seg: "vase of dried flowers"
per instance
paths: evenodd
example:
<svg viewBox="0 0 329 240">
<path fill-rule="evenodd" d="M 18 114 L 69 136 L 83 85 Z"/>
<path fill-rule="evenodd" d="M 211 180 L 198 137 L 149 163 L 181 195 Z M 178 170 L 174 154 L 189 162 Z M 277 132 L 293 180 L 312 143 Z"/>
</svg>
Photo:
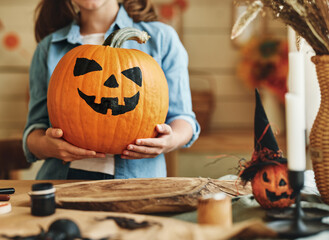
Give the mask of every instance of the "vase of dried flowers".
<svg viewBox="0 0 329 240">
<path fill-rule="evenodd" d="M 296 44 L 299 48 L 300 39 L 303 39 L 313 48 L 315 55 L 311 58 L 316 67 L 317 74 L 321 95 L 321 101 L 319 110 L 311 130 L 310 137 L 311 158 L 315 175 L 315 180 L 323 201 L 329 204 L 329 36 L 329 0 L 314 0 L 310 1 L 306 0 L 255 0 L 253 1 L 245 1 L 249 4 L 246 10 L 237 20 L 233 27 L 231 37 L 232 39 L 238 36 L 259 13 L 271 12 L 274 17 L 280 20 L 294 29 L 297 35 Z"/>
<path fill-rule="evenodd" d="M 319 109 L 311 130 L 310 137 L 310 151 L 312 163 L 315 175 L 316 184 L 321 195 L 322 199 L 325 203 L 329 204 L 329 55 L 324 55 L 320 56 L 313 56 L 311 60 L 315 64 L 321 95 L 321 101 Z"/>
</svg>

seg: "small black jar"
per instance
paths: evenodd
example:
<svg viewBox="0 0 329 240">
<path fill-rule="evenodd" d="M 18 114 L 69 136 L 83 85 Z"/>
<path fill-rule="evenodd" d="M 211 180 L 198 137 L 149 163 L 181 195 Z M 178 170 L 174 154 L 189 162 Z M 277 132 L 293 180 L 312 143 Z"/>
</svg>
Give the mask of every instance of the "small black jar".
<svg viewBox="0 0 329 240">
<path fill-rule="evenodd" d="M 32 184 L 32 190 L 29 194 L 31 198 L 31 214 L 35 216 L 47 216 L 51 215 L 56 212 L 55 211 L 56 208 L 55 203 L 55 189 L 52 184 L 53 183 L 40 183 L 36 184 Z"/>
</svg>

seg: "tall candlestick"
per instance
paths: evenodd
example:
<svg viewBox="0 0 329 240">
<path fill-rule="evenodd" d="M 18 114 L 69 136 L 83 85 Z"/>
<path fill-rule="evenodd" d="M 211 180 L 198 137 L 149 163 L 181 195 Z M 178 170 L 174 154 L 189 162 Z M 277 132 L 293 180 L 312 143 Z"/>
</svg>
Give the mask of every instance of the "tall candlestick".
<svg viewBox="0 0 329 240">
<path fill-rule="evenodd" d="M 292 171 L 304 171 L 306 167 L 306 125 L 305 102 L 305 69 L 304 65 L 305 61 L 304 53 L 297 51 L 296 44 L 296 33 L 290 28 L 288 31 L 288 37 L 290 46 L 289 59 L 288 91 L 286 95 L 286 118 L 287 140 L 288 169 Z"/>
<path fill-rule="evenodd" d="M 306 166 L 305 143 L 305 124 L 302 120 L 306 119 L 305 118 L 303 106 L 301 103 L 301 97 L 296 94 L 290 93 L 285 94 L 286 106 L 286 114 L 287 136 L 287 149 L 288 165 L 288 169 L 294 171 L 304 171 Z"/>
<path fill-rule="evenodd" d="M 289 52 L 289 66 L 288 85 L 288 89 L 290 93 L 294 93 L 300 95 L 302 98 L 305 94 L 305 83 L 304 62 L 304 54 L 300 52 Z"/>
<path fill-rule="evenodd" d="M 304 54 L 299 52 L 290 52 L 289 55 L 289 68 L 288 85 L 288 89 L 289 93 L 297 94 L 300 98 L 299 106 L 300 105 L 302 106 L 301 113 L 303 117 L 299 120 L 304 126 L 303 125 L 305 133 L 306 132 L 306 128 L 305 103 L 305 87 L 304 58 Z"/>
<path fill-rule="evenodd" d="M 287 31 L 288 29 L 287 34 L 289 48 L 289 52 L 297 52 L 298 50 L 296 44 L 296 33 L 293 28 L 292 29 L 289 25 L 287 28 Z"/>
</svg>

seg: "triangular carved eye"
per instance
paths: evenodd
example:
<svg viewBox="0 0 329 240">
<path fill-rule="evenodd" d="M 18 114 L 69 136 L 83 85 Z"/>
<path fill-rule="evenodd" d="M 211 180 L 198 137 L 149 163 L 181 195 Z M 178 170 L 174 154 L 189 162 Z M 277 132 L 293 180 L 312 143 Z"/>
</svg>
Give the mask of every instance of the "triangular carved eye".
<svg viewBox="0 0 329 240">
<path fill-rule="evenodd" d="M 87 73 L 95 71 L 99 71 L 103 69 L 102 68 L 95 60 L 91 60 L 86 58 L 77 58 L 76 61 L 74 68 L 74 73 L 73 71 L 74 76 L 78 76 L 83 75 Z"/>
<path fill-rule="evenodd" d="M 283 186 L 287 185 L 286 181 L 283 179 L 281 179 L 279 183 L 279 186 Z"/>
<path fill-rule="evenodd" d="M 113 74 L 105 81 L 104 86 L 111 88 L 115 88 L 119 87 L 119 86 L 116 79 L 114 75 Z"/>
<path fill-rule="evenodd" d="M 139 86 L 141 87 L 142 85 L 142 73 L 139 67 L 133 67 L 135 68 L 131 68 L 124 71 L 122 71 L 122 74 L 134 82 Z"/>
</svg>

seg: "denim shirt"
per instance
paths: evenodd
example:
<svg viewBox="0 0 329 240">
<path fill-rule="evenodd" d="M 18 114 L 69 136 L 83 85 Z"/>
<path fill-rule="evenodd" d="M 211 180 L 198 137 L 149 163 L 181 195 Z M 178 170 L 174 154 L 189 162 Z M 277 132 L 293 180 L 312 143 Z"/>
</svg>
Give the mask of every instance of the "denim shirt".
<svg viewBox="0 0 329 240">
<path fill-rule="evenodd" d="M 175 30 L 171 27 L 160 22 L 142 22 L 136 23 L 130 18 L 122 5 L 121 5 L 115 21 L 105 34 L 105 39 L 112 31 L 126 27 L 133 27 L 147 32 L 151 37 L 146 44 L 139 44 L 134 41 L 126 41 L 122 46 L 123 48 L 138 49 L 150 55 L 156 60 L 163 70 L 168 81 L 169 95 L 169 108 L 166 120 L 167 125 L 176 119 L 183 119 L 192 125 L 193 131 L 193 138 L 183 147 L 189 147 L 198 138 L 200 131 L 200 127 L 192 110 L 188 71 L 188 56 Z M 33 57 L 30 69 L 30 97 L 28 117 L 23 136 L 23 149 L 28 162 L 34 162 L 38 160 L 29 150 L 26 143 L 28 134 L 35 129 L 48 129 L 51 125 L 48 118 L 47 103 L 47 91 L 50 78 L 52 73 L 60 59 L 71 49 L 82 44 L 79 26 L 74 21 L 73 23 L 47 36 L 39 43 Z M 121 159 L 119 155 L 115 155 L 115 178 L 119 179 L 134 178 L 166 177 L 166 165 L 163 153 L 162 154 L 154 158 L 131 160 L 125 159 Z M 70 163 L 63 164 L 60 159 L 48 158 L 44 162 L 37 175 L 37 179 L 66 179 Z"/>
</svg>

